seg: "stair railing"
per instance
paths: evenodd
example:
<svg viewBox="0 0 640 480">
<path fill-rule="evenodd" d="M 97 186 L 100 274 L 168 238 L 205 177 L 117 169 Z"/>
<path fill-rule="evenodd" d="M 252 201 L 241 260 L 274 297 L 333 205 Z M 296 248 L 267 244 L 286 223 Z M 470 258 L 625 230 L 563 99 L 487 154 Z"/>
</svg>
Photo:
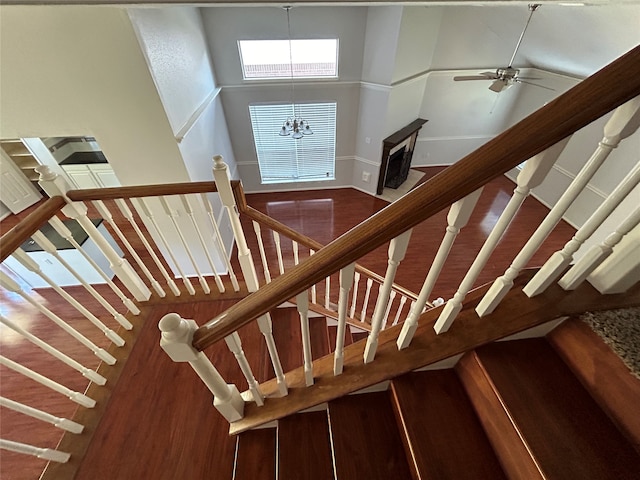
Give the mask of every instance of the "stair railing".
<svg viewBox="0 0 640 480">
<path fill-rule="evenodd" d="M 527 161 L 519 175 L 513 196 L 455 294 L 440 311 L 440 316 L 434 327 L 437 333 L 446 333 L 462 308 L 462 303 L 529 192 L 543 180 L 573 133 L 612 110 L 620 106 L 605 128 L 605 138 L 599 148 L 608 149 L 638 129 L 637 112 L 640 90 L 640 47 L 637 47 L 445 170 L 285 272 L 281 254 L 278 258 L 282 274 L 201 327 L 190 332 L 190 348 L 197 352 L 229 335 L 292 298 L 296 298 L 302 320 L 307 314 L 307 291 L 334 274 L 340 277 L 340 291 L 338 304 L 339 332 L 346 313 L 348 294 L 354 282 L 355 262 L 371 251 L 390 241 L 388 267 L 373 312 L 371 329 L 364 352 L 364 364 L 374 360 L 381 328 L 389 303 L 396 272 L 404 257 L 413 227 L 445 208 L 450 208 L 447 231 L 436 260 L 426 278 L 412 314 L 404 324 L 397 341 L 399 349 L 409 346 L 424 302 L 430 295 L 454 238 L 467 221 L 481 188 L 488 182 Z M 555 277 L 566 267 L 576 249 L 631 190 L 638 180 L 637 167 L 577 234 L 574 238 L 539 275 L 543 278 Z M 621 225 L 609 242 L 609 246 L 635 225 L 637 218 L 634 214 Z M 334 374 L 339 375 L 343 371 L 342 345 L 338 344 L 334 356 Z M 313 381 L 313 366 L 305 355 L 304 365 L 305 383 L 309 386 Z M 221 158 L 217 158 L 214 172 L 223 170 Z M 628 78 L 633 71 L 632 81 L 619 83 L 620 74 Z M 538 291 L 525 289 L 525 293 L 533 297 Z M 216 176 L 219 188 L 226 179 Z"/>
<path fill-rule="evenodd" d="M 489 181 L 503 174 L 568 137 L 576 131 L 638 95 L 640 91 L 640 78 L 627 82 L 618 82 L 619 75 L 631 71 L 640 71 L 640 46 L 632 50 L 521 121 L 478 149 L 326 246 L 314 255 L 203 326 L 195 333 L 193 346 L 200 351 L 306 289 L 357 260 L 367 253 L 406 232 L 419 223 L 477 190 Z"/>
<path fill-rule="evenodd" d="M 301 260 L 307 259 L 324 246 L 320 243 L 246 204 L 246 199 L 237 200 L 241 216 L 251 219 L 261 260 L 265 283 L 270 283 L 272 278 L 267 258 L 277 258 L 279 275 L 284 274 L 286 270 L 299 264 Z M 352 294 L 346 303 L 345 319 L 348 324 L 367 331 L 371 329 L 371 318 L 373 306 L 368 301 L 376 296 L 384 282 L 384 277 L 356 263 L 350 290 Z M 314 312 L 338 320 L 339 314 L 337 307 L 340 302 L 334 302 L 337 292 L 342 291 L 339 287 L 331 290 L 330 285 L 339 285 L 339 279 L 333 282 L 328 278 L 310 288 L 309 308 Z M 415 293 L 393 282 L 390 294 L 391 300 L 398 298 L 396 306 L 390 301 L 383 320 L 383 326 L 397 324 L 404 311 L 413 307 L 418 297 Z M 245 195 L 241 184 L 235 191 L 236 197 Z M 273 243 L 268 242 L 268 236 L 263 234 L 265 229 L 271 230 Z M 432 307 L 432 302 L 425 302 L 423 309 Z M 282 237 L 286 239 L 287 245 L 283 245 Z M 291 244 L 290 255 L 287 248 Z"/>
<path fill-rule="evenodd" d="M 18 416 L 26 415 L 64 430 L 72 435 L 87 431 L 78 442 L 88 442 L 112 391 L 104 385 L 115 383 L 122 369 L 113 366 L 128 357 L 145 315 L 141 315 L 145 303 L 180 302 L 186 296 L 197 300 L 216 299 L 224 292 L 227 298 L 241 298 L 249 293 L 244 283 L 237 278 L 227 245 L 232 238 L 223 239 L 218 224 L 221 220 L 207 195 L 217 191 L 215 182 L 208 182 L 86 190 L 72 190 L 68 183 L 45 166 L 39 166 L 40 184 L 50 197 L 0 238 L 0 251 L 3 268 L 0 272 L 0 286 L 7 291 L 5 298 L 20 297 L 28 308 L 33 308 L 64 333 L 59 341 L 69 345 L 69 350 L 79 352 L 69 355 L 50 344 L 48 339 L 36 333 L 24 319 L 35 319 L 19 301 L 0 316 L 1 327 L 36 346 L 41 364 L 61 362 L 75 370 L 87 380 L 69 378 L 68 387 L 18 362 L 20 350 L 4 349 L 0 364 L 12 371 L 12 382 L 40 383 L 42 399 L 61 394 L 71 399 L 66 419 L 35 408 L 19 398 L 0 398 L 0 408 L 12 410 L 16 422 L 24 422 Z M 0 448 L 30 455 L 55 462 L 68 462 L 71 451 L 77 451 L 78 441 L 66 437 L 57 449 L 17 442 L 10 429 L 6 439 L 0 439 Z M 260 402 L 260 392 L 244 354 L 239 336 L 233 333 L 226 340 L 246 377 L 255 401 Z M 49 288 L 55 294 L 51 302 L 43 302 L 32 291 L 32 286 Z M 216 371 L 205 357 L 202 369 L 204 379 L 215 377 Z M 88 239 L 83 241 L 81 232 L 71 231 L 64 217 L 75 220 Z M 218 404 L 229 399 L 210 382 Z M 96 302 L 88 303 L 76 292 L 81 289 Z M 192 262 L 195 272 L 185 272 L 179 261 L 184 265 Z M 239 182 L 228 182 L 231 189 L 239 187 Z M 182 280 L 182 290 L 174 280 L 176 276 Z M 67 304 L 75 314 L 63 313 Z M 83 406 L 76 413 L 73 404 Z M 199 280 L 193 284 L 189 273 Z M 275 359 L 277 354 L 271 335 Z M 173 227 L 172 240 L 167 239 Z"/>
</svg>

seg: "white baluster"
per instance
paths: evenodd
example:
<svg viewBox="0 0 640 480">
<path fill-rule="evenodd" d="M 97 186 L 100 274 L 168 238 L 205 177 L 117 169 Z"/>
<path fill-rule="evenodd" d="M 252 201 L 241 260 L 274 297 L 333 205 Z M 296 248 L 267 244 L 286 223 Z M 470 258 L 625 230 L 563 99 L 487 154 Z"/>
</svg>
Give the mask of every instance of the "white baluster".
<svg viewBox="0 0 640 480">
<path fill-rule="evenodd" d="M 372 320 L 371 331 L 367 339 L 364 355 L 364 363 L 370 363 L 374 359 L 378 344 L 378 336 L 382 327 L 383 317 L 386 311 L 397 268 L 404 257 L 408 246 L 412 230 L 409 230 L 390 241 L 388 252 L 388 264 L 383 284 L 380 288 L 377 299 Z"/>
<path fill-rule="evenodd" d="M 315 284 L 311 286 L 311 303 L 316 304 L 317 304 L 317 291 L 316 284 Z M 315 253 L 316 252 L 312 249 L 310 249 L 310 257 L 314 255 Z"/>
<path fill-rule="evenodd" d="M 530 298 L 543 292 L 571 263 L 575 253 L 580 247 L 595 231 L 640 181 L 640 162 L 630 172 L 581 227 L 563 249 L 554 253 L 532 279 L 523 287 L 523 292 Z"/>
<path fill-rule="evenodd" d="M 195 321 L 183 319 L 176 313 L 171 313 L 164 316 L 159 323 L 159 329 L 162 331 L 160 345 L 174 362 L 188 362 L 200 378 L 214 395 L 214 406 L 230 423 L 242 419 L 244 411 L 244 402 L 236 386 L 232 384 L 227 384 L 223 378 L 211 363 L 205 354 L 196 350 L 191 344 L 194 332 L 198 329 Z"/>
<path fill-rule="evenodd" d="M 257 238 L 259 250 L 264 272 L 265 280 L 267 284 L 271 282 L 271 277 L 268 264 L 261 232 L 261 228 L 258 222 L 252 221 L 255 233 Z"/>
<path fill-rule="evenodd" d="M 104 220 L 109 224 L 132 257 L 150 282 L 153 288 L 160 297 L 164 297 L 167 295 L 158 282 L 154 277 L 136 251 L 125 236 L 114 219 L 110 211 L 102 200 L 92 201 L 92 203 Z M 125 202 L 121 200 L 127 210 L 129 209 Z M 130 218 L 126 218 L 131 222 L 133 221 L 132 214 Z"/>
<path fill-rule="evenodd" d="M 609 155 L 618 145 L 620 141 L 634 133 L 640 126 L 640 97 L 636 97 L 616 109 L 614 113 L 604 127 L 604 136 L 597 148 L 588 161 L 559 199 L 502 276 L 497 278 L 476 308 L 478 315 L 483 316 L 491 314 L 514 285 L 514 280 L 537 251 L 547 237 L 560 221 L 565 213 Z"/>
<path fill-rule="evenodd" d="M 394 326 L 398 324 L 401 314 L 402 311 L 407 300 L 407 296 L 402 295 L 400 299 L 400 303 L 393 322 L 392 325 Z"/>
<path fill-rule="evenodd" d="M 115 202 L 121 212 L 129 222 L 142 242 L 166 281 L 170 289 L 175 296 L 180 296 L 180 291 L 173 280 L 169 275 L 165 267 L 155 252 L 155 251 L 137 224 L 132 212 L 126 202 L 122 199 L 116 199 Z M 163 290 L 161 296 L 165 295 Z"/>
<path fill-rule="evenodd" d="M 225 246 L 210 202 L 205 193 L 201 193 L 201 198 L 206 210 L 214 231 L 214 237 L 221 252 L 228 270 L 229 275 L 234 289 L 237 293 L 240 289 L 238 281 Z"/>
<path fill-rule="evenodd" d="M 387 302 L 387 306 L 385 312 L 382 322 L 382 327 L 383 331 L 386 327 L 389 315 L 394 301 L 397 294 L 395 290 L 391 290 L 389 297 L 389 301 Z"/>
<path fill-rule="evenodd" d="M 447 302 L 434 326 L 434 330 L 439 334 L 447 331 L 461 310 L 463 301 L 475 282 L 524 201 L 532 189 L 540 184 L 544 179 L 565 147 L 568 142 L 568 137 L 527 161 L 518 176 L 516 181 L 517 185 L 511 198 L 466 274 L 453 297 Z"/>
<path fill-rule="evenodd" d="M 298 265 L 299 263 L 299 247 L 298 243 L 294 240 L 292 240 L 292 244 L 294 261 L 294 265 Z"/>
<path fill-rule="evenodd" d="M 170 258 L 176 269 L 177 269 L 185 287 L 190 295 L 195 295 L 195 290 L 190 280 L 183 271 L 161 229 L 158 225 L 154 215 L 147 202 L 144 198 L 136 199 L 138 205 L 147 217 L 153 226 Z"/>
<path fill-rule="evenodd" d="M 363 303 L 363 307 L 361 313 L 361 322 L 365 322 L 366 320 L 366 316 L 371 290 L 373 284 L 373 280 L 372 278 L 368 278 L 366 284 L 366 288 L 365 295 Z"/>
<path fill-rule="evenodd" d="M 40 384 L 48 388 L 66 396 L 75 403 L 88 408 L 94 408 L 96 401 L 81 393 L 72 390 L 56 382 L 5 357 L 0 355 L 0 364 L 35 381 Z"/>
<path fill-rule="evenodd" d="M 77 340 L 83 345 L 92 351 L 95 355 L 106 363 L 112 365 L 116 363 L 116 359 L 105 350 L 100 348 L 77 331 L 43 305 L 35 300 L 29 295 L 23 291 L 20 285 L 0 270 L 0 285 L 10 291 L 19 295 L 45 315 L 71 336 Z"/>
<path fill-rule="evenodd" d="M 60 219 L 56 217 L 52 217 L 49 221 L 49 223 L 56 231 L 60 236 L 66 240 L 81 254 L 103 279 L 112 290 L 122 301 L 129 311 L 135 315 L 139 315 L 140 311 L 138 308 L 124 293 L 106 274 L 100 267 L 73 237 L 72 233 Z"/>
<path fill-rule="evenodd" d="M 326 309 L 330 309 L 331 304 L 330 303 L 330 285 L 331 277 L 327 275 L 325 282 L 325 299 L 324 304 Z"/>
<path fill-rule="evenodd" d="M 11 255 L 18 261 L 29 270 L 42 278 L 60 295 L 72 306 L 109 338 L 112 342 L 118 346 L 123 346 L 125 342 L 116 332 L 110 329 L 99 319 L 63 289 L 58 286 L 54 281 L 43 272 L 38 264 L 27 254 L 20 248 L 19 248 Z"/>
<path fill-rule="evenodd" d="M 283 396 L 287 395 L 288 391 L 285 377 L 278 354 L 272 330 L 272 322 L 269 312 L 256 319 L 260 330 L 264 337 L 270 357 L 276 378 L 279 393 Z"/>
<path fill-rule="evenodd" d="M 447 226 L 444 237 L 437 252 L 432 265 L 426 277 L 415 304 L 415 308 L 412 308 L 409 315 L 404 323 L 397 341 L 398 349 L 404 349 L 409 345 L 418 327 L 418 320 L 426 305 L 456 238 L 461 229 L 466 226 L 472 213 L 484 188 L 480 188 L 453 204 L 450 208 L 447 217 Z"/>
<path fill-rule="evenodd" d="M 128 330 L 132 329 L 133 325 L 121 314 L 98 292 L 88 283 L 84 279 L 58 252 L 54 244 L 49 240 L 39 231 L 32 234 L 32 239 L 45 251 L 50 254 L 68 270 L 82 285 L 114 318 L 121 326 Z"/>
<path fill-rule="evenodd" d="M 0 322 L 43 350 L 80 373 L 86 378 L 99 385 L 103 385 L 106 383 L 106 379 L 95 371 L 84 366 L 70 357 L 56 349 L 29 332 L 25 330 L 9 319 L 2 315 L 0 315 Z"/>
<path fill-rule="evenodd" d="M 213 173 L 218 191 L 223 204 L 226 208 L 237 245 L 239 263 L 249 292 L 254 292 L 258 290 L 259 284 L 250 250 L 247 245 L 246 238 L 243 231 L 228 174 L 228 167 L 223 161 L 222 156 L 218 155 L 213 157 L 214 162 Z"/>
<path fill-rule="evenodd" d="M 82 432 L 84 428 L 82 425 L 71 420 L 64 418 L 55 416 L 43 411 L 15 401 L 9 399 L 4 397 L 0 397 L 0 406 L 37 419 L 43 421 L 63 430 L 78 434 Z"/>
<path fill-rule="evenodd" d="M 310 386 L 314 384 L 313 371 L 313 362 L 311 346 L 310 332 L 308 314 L 308 304 L 309 306 L 308 292 L 305 290 L 297 295 L 296 298 L 297 309 L 300 317 L 302 342 L 303 346 L 303 356 L 305 381 L 305 385 Z"/>
<path fill-rule="evenodd" d="M 336 341 L 336 346 L 334 354 L 334 375 L 338 375 L 342 373 L 344 360 L 344 341 L 346 330 L 346 320 L 347 314 L 349 293 L 354 281 L 355 262 L 341 269 L 339 278 L 340 284 L 340 288 L 338 304 L 338 321 Z"/>
<path fill-rule="evenodd" d="M 122 259 L 87 216 L 87 208 L 83 203 L 70 201 L 66 194 L 70 187 L 66 180 L 54 172 L 46 165 L 41 165 L 35 168 L 40 175 L 39 184 L 50 197 L 61 196 L 67 201 L 67 205 L 61 210 L 67 217 L 74 218 L 82 227 L 109 261 L 110 268 L 136 300 L 144 301 L 149 299 L 151 292 L 126 259 Z"/>
<path fill-rule="evenodd" d="M 360 278 L 360 274 L 359 272 L 355 272 L 354 280 L 353 293 L 352 302 L 349 313 L 349 317 L 354 319 L 357 301 L 358 289 L 359 282 Z"/>
<path fill-rule="evenodd" d="M 264 405 L 264 397 L 256 380 L 242 348 L 242 345 L 239 333 L 235 332 L 224 338 L 227 345 L 230 350 L 234 355 L 247 381 L 249 389 L 252 393 L 253 399 L 258 406 Z"/>
<path fill-rule="evenodd" d="M 225 289 L 224 285 L 216 269 L 215 265 L 200 229 L 200 228 L 195 218 L 193 208 L 187 196 L 185 195 L 180 195 L 180 198 L 195 230 L 208 261 L 214 275 L 215 281 L 220 293 L 224 293 Z"/>
<path fill-rule="evenodd" d="M 613 233 L 608 236 L 601 244 L 593 246 L 558 282 L 561 287 L 566 290 L 574 290 L 613 252 L 613 247 L 619 243 L 626 234 L 627 234 L 640 223 L 640 207 L 638 207 L 619 225 Z"/>
<path fill-rule="evenodd" d="M 178 211 L 171 206 L 165 197 L 158 197 L 163 208 L 166 214 L 170 218 L 175 230 L 178 234 L 180 240 L 194 269 L 199 280 L 199 282 L 203 290 L 206 294 L 210 294 L 210 288 L 206 280 L 202 274 L 189 246 L 177 220 L 178 216 Z"/>
<path fill-rule="evenodd" d="M 17 453 L 30 455 L 42 459 L 59 463 L 65 463 L 70 459 L 70 454 L 53 449 L 46 448 L 42 448 L 18 442 L 2 439 L 0 439 L 0 449 L 3 449 Z"/>
<path fill-rule="evenodd" d="M 276 247 L 276 251 L 278 263 L 279 271 L 281 275 L 285 273 L 283 259 L 281 248 L 281 244 L 280 237 L 279 233 L 274 230 L 272 231 L 273 235 L 274 241 Z"/>
</svg>

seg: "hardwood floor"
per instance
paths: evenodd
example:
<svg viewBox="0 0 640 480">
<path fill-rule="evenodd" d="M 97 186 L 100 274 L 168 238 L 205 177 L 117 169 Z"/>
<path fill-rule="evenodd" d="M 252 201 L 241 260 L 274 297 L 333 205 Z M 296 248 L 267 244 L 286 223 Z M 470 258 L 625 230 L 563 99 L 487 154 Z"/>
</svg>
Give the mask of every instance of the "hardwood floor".
<svg viewBox="0 0 640 480">
<path fill-rule="evenodd" d="M 325 245 L 386 206 L 388 202 L 352 189 L 257 194 L 247 194 L 247 204 Z M 505 177 L 500 177 L 486 185 L 468 224 L 459 234 L 447 260 L 443 273 L 438 280 L 433 291 L 432 298 L 451 298 L 510 198 L 516 184 Z M 405 259 L 397 270 L 396 283 L 418 293 L 445 232 L 447 211 L 443 211 L 414 228 Z M 479 286 L 502 274 L 548 212 L 548 208 L 530 196 L 526 200 L 475 284 Z M 563 246 L 575 232 L 574 228 L 562 221 L 534 256 L 528 266 L 540 266 L 555 251 Z M 387 265 L 387 246 L 383 246 L 362 258 L 359 263 L 383 276 Z M 243 226 L 259 275 L 262 275 L 258 246 L 251 222 L 244 218 Z M 272 233 L 263 229 L 262 238 L 270 259 L 269 264 L 271 276 L 277 275 L 277 264 Z M 285 269 L 293 265 L 292 245 L 290 240 L 281 238 Z M 331 277 L 331 299 L 337 302 L 338 284 L 337 274 Z M 441 167 L 422 168 L 425 173 L 425 179 L 442 169 Z M 365 285 L 362 281 L 359 286 L 359 298 L 364 296 Z M 324 295 L 324 284 L 318 286 L 319 299 Z M 301 247 L 300 258 L 308 257 L 308 251 Z"/>
<path fill-rule="evenodd" d="M 78 474 L 78 479 L 195 478 L 231 478 L 231 463 L 235 441 L 227 436 L 228 427 L 212 407 L 210 394 L 187 366 L 172 364 L 158 347 L 159 333 L 156 325 L 161 316 L 172 311 L 203 324 L 236 300 L 211 302 L 199 297 L 195 301 L 155 306 L 136 345 L 92 445 Z M 248 204 L 324 244 L 328 243 L 386 205 L 384 201 L 352 189 L 247 195 Z M 458 238 L 432 297 L 450 297 L 503 209 L 515 185 L 503 176 L 487 185 L 469 224 Z M 395 282 L 418 292 L 446 228 L 446 212 L 441 212 L 414 230 L 406 259 L 400 267 Z M 88 350 L 70 345 L 67 338 L 47 319 L 21 299 L 2 290 L 0 294 L 0 311 L 90 368 L 95 368 L 98 360 Z M 525 203 L 477 283 L 483 283 L 502 273 L 548 210 L 531 197 Z M 1 328 L 0 344 L 3 354 L 61 382 L 77 391 L 83 391 L 87 384 L 79 374 L 48 360 L 39 361 L 30 344 Z M 13 373 L 2 367 L 0 373 L 2 395 L 37 406 L 46 400 L 46 410 L 70 418 L 76 407 L 63 397 L 55 399 L 51 393 L 12 379 Z M 2 409 L 0 430 L 2 438 L 29 441 L 43 447 L 55 447 L 61 433 L 52 427 L 44 429 L 41 422 Z M 60 301 L 51 289 L 40 289 L 31 293 L 101 346 L 106 346 L 107 339 L 74 310 Z M 262 337 L 254 323 L 241 330 L 244 347 L 259 382 L 273 377 Z M 0 451 L 0 477 L 13 480 L 31 480 L 37 478 L 45 463 L 26 456 Z M 219 344 L 206 351 L 225 378 L 244 390 L 247 384 L 225 345 Z M 537 266 L 570 238 L 575 230 L 562 222 L 530 263 Z M 81 289 L 76 288 L 72 294 L 110 327 L 116 327 L 112 317 Z M 385 246 L 366 256 L 360 263 L 383 276 L 387 263 Z M 262 275 L 257 244 L 251 222 L 242 220 L 258 273 Z M 273 239 L 270 232 L 262 232 L 273 276 L 277 271 Z M 293 264 L 291 241 L 282 238 L 285 267 Z M 121 303 L 108 288 L 99 287 L 115 306 Z M 332 299 L 337 299 L 338 278 L 331 278 Z M 18 220 L 11 217 L 0 224 L 4 232 Z M 141 244 L 130 229 L 124 233 L 138 248 Z M 285 352 L 291 358 L 302 357 L 295 352 Z M 323 288 L 318 288 L 318 297 L 323 299 Z M 305 258 L 309 252 L 301 250 L 300 258 Z M 148 262 L 155 276 L 160 273 Z M 118 222 L 126 227 L 127 223 L 120 217 Z"/>
</svg>

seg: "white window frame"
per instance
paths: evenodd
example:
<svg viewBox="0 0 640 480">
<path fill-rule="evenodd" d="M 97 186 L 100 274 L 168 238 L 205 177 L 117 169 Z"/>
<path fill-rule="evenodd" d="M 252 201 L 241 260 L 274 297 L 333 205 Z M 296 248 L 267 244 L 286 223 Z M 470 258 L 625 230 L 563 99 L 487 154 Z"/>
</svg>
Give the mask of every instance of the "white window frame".
<svg viewBox="0 0 640 480">
<path fill-rule="evenodd" d="M 291 63 L 289 56 L 289 45 L 291 46 L 294 56 L 293 61 L 294 65 L 293 72 L 293 78 L 300 79 L 327 79 L 329 80 L 338 78 L 338 64 L 340 41 L 336 38 L 320 38 L 304 39 L 281 40 L 238 40 L 238 54 L 240 58 L 240 64 L 242 71 L 242 78 L 247 81 L 284 80 L 292 78 Z M 248 71 L 250 65 L 245 65 L 245 60 L 243 54 L 243 43 L 249 43 L 251 42 L 272 42 L 281 46 L 286 49 L 285 55 L 282 59 L 282 63 L 267 64 L 263 64 L 265 75 L 250 75 Z M 335 59 L 331 62 L 302 62 L 296 65 L 296 51 L 305 49 L 303 43 L 318 41 L 335 41 Z M 321 63 L 333 64 L 336 70 L 330 74 L 318 74 L 318 68 L 313 66 Z M 304 55 L 300 54 L 299 57 L 307 60 L 311 58 L 309 52 L 305 52 Z M 257 71 L 262 66 L 255 63 Z M 307 74 L 302 74 L 306 68 L 310 72 Z M 272 73 L 278 69 L 280 73 Z M 267 73 L 271 68 L 272 74 Z"/>
<path fill-rule="evenodd" d="M 282 124 L 294 111 L 291 103 L 249 104 L 249 114 L 262 185 L 308 182 L 318 182 L 335 180 L 336 158 L 335 154 L 336 142 L 337 102 L 333 102 L 301 103 L 295 105 L 295 113 L 307 121 L 315 134 L 298 139 L 279 135 Z"/>
</svg>

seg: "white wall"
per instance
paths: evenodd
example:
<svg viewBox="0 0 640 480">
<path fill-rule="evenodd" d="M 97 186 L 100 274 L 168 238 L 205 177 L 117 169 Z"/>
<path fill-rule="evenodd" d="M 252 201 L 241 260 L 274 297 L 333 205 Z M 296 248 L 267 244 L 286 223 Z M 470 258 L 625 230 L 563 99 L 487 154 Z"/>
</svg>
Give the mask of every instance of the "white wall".
<svg viewBox="0 0 640 480">
<path fill-rule="evenodd" d="M 436 45 L 444 11 L 444 7 L 404 7 L 402 11 L 402 19 L 398 35 L 397 46 L 395 57 L 395 65 L 392 78 L 392 84 L 401 81 L 430 69 Z"/>
<path fill-rule="evenodd" d="M 216 86 L 199 8 L 191 7 L 129 9 L 129 14 L 150 71 L 164 107 L 182 158 L 192 181 L 212 180 L 212 156 L 222 154 L 231 174 L 236 171 L 235 158 L 231 147 L 224 114 Z M 233 238 L 229 222 L 225 215 L 218 195 L 213 193 L 208 195 L 220 224 L 220 229 L 228 250 L 232 245 Z M 182 227 L 191 232 L 187 238 L 199 265 L 209 265 L 189 221 Z M 170 223 L 159 217 L 164 231 L 169 235 L 171 244 L 180 244 L 180 240 Z M 227 271 L 220 252 L 211 252 L 218 272 Z M 199 227 L 209 238 L 213 233 L 207 218 L 199 218 Z M 178 253 L 183 268 L 190 274 L 196 273 L 189 260 Z M 184 216 L 184 207 L 176 202 L 177 209 Z M 205 273 L 211 273 L 211 267 L 204 267 Z"/>
<path fill-rule="evenodd" d="M 239 175 L 247 192 L 342 187 L 351 185 L 359 100 L 359 82 L 361 74 L 367 9 L 363 7 L 322 8 L 310 7 L 292 8 L 291 13 L 292 38 L 339 38 L 339 78 L 335 80 L 318 80 L 296 81 L 295 101 L 299 103 L 310 102 L 337 102 L 336 167 L 336 180 L 323 182 L 305 182 L 277 185 L 261 185 L 259 171 L 248 111 L 249 104 L 262 103 L 285 103 L 291 101 L 291 88 L 289 80 L 269 81 L 243 80 L 237 42 L 244 39 L 287 39 L 286 13 L 282 8 L 265 7 L 261 8 L 205 8 L 201 9 L 216 76 L 222 88 L 221 96 L 232 146 L 237 162 Z"/>
<path fill-rule="evenodd" d="M 3 93 L 0 99 L 0 129 L 4 137 L 95 136 L 123 185 L 189 181 L 189 176 L 182 160 L 163 106 L 137 42 L 135 34 L 125 10 L 106 7 L 96 8 L 72 6 L 1 6 L 0 25 L 2 69 L 0 73 Z"/>
<path fill-rule="evenodd" d="M 0 98 L 0 130 L 5 137 L 95 136 L 122 185 L 187 182 L 192 179 L 175 138 L 169 118 L 157 89 L 126 10 L 120 8 L 71 6 L 65 7 L 31 6 L 1 6 L 0 11 L 0 56 L 2 60 L 1 77 L 3 94 Z M 178 119 L 178 110 L 170 105 L 168 109 Z M 179 244 L 175 234 L 169 239 L 175 244 Z M 187 237 L 197 243 L 194 232 Z M 179 262 L 187 261 L 182 253 Z M 173 231 L 169 225 L 165 232 Z"/>
<path fill-rule="evenodd" d="M 268 39 L 287 39 L 287 29 L 286 12 L 280 7 L 253 7 L 234 8 L 213 7 L 201 9 L 210 50 L 218 83 L 222 86 L 243 84 L 237 40 Z M 297 39 L 330 38 L 338 38 L 340 59 L 339 78 L 342 81 L 360 80 L 362 69 L 365 26 L 367 7 L 293 7 L 290 12 L 292 38 Z"/>
</svg>

